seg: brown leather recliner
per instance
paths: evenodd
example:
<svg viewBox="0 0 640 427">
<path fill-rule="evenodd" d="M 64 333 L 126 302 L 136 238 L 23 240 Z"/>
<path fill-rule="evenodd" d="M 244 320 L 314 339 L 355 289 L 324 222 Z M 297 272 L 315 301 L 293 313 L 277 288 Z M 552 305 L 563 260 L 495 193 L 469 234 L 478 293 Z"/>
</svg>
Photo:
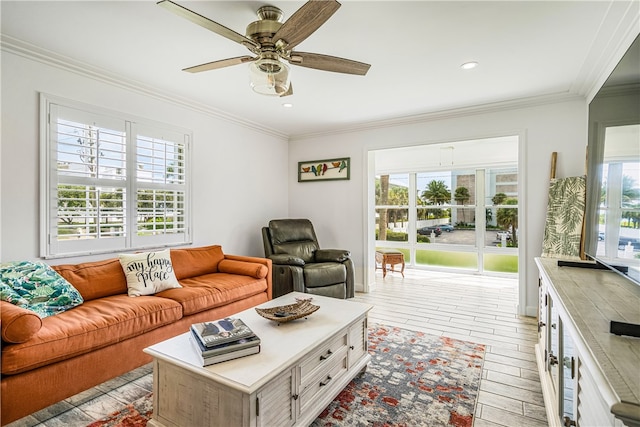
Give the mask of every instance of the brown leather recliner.
<svg viewBox="0 0 640 427">
<path fill-rule="evenodd" d="M 312 223 L 307 219 L 279 219 L 270 221 L 268 227 L 263 227 L 262 231 L 265 256 L 272 260 L 273 284 L 273 298 L 294 291 L 345 299 L 354 297 L 354 265 L 349 251 L 338 249 L 320 249 Z"/>
</svg>

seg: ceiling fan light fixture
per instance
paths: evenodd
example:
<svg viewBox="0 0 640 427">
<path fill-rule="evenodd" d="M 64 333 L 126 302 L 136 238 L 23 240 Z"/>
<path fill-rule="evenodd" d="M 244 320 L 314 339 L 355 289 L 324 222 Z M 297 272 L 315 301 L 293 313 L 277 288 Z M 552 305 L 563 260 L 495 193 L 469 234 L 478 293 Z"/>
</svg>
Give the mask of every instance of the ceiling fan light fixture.
<svg viewBox="0 0 640 427">
<path fill-rule="evenodd" d="M 253 90 L 260 94 L 271 96 L 280 96 L 289 90 L 290 80 L 289 66 L 275 57 L 266 56 L 259 59 L 249 65 L 250 83 Z"/>
</svg>

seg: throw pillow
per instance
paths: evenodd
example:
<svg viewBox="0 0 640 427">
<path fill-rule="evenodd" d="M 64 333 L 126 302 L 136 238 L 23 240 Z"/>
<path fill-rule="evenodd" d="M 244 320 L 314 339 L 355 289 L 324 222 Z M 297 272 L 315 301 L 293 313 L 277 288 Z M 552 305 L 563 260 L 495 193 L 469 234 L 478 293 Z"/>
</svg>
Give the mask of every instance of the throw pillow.
<svg viewBox="0 0 640 427">
<path fill-rule="evenodd" d="M 126 277 L 128 290 L 128 295 L 132 297 L 144 295 L 151 295 L 164 290 L 168 289 L 181 287 L 176 278 L 173 268 L 169 249 L 162 251 L 141 253 L 135 254 L 120 254 L 119 259 Z"/>
<path fill-rule="evenodd" d="M 0 264 L 0 299 L 35 312 L 42 318 L 60 313 L 83 303 L 83 299 L 80 293 L 66 280 L 56 272 L 47 264 L 40 262 L 20 261 Z"/>
</svg>

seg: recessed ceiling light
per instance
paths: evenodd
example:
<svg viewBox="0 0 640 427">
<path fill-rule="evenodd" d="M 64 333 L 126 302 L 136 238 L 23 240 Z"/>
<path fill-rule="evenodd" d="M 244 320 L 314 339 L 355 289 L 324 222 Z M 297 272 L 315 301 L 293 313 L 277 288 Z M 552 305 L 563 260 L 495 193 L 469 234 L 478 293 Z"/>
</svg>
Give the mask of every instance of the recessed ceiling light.
<svg viewBox="0 0 640 427">
<path fill-rule="evenodd" d="M 281 105 L 285 108 L 292 108 L 293 106 L 293 104 L 291 103 L 284 103 Z"/>
<path fill-rule="evenodd" d="M 471 69 L 472 69 L 478 66 L 478 62 L 474 61 L 472 61 L 470 62 L 462 63 L 461 68 L 466 70 Z"/>
</svg>

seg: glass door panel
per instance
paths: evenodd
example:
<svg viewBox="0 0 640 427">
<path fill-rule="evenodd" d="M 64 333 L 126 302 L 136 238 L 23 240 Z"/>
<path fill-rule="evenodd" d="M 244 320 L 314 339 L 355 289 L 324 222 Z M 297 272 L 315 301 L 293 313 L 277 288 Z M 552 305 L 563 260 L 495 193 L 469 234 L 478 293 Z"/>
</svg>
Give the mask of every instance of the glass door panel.
<svg viewBox="0 0 640 427">
<path fill-rule="evenodd" d="M 478 266 L 477 259 L 477 254 L 474 252 L 460 252 L 437 250 L 428 250 L 416 249 L 416 265 L 431 266 L 449 267 L 461 269 L 468 269 L 477 270 Z"/>
<path fill-rule="evenodd" d="M 518 255 L 512 255 L 492 253 L 485 253 L 483 259 L 483 266 L 485 271 L 488 271 L 504 273 L 518 273 Z"/>
</svg>

